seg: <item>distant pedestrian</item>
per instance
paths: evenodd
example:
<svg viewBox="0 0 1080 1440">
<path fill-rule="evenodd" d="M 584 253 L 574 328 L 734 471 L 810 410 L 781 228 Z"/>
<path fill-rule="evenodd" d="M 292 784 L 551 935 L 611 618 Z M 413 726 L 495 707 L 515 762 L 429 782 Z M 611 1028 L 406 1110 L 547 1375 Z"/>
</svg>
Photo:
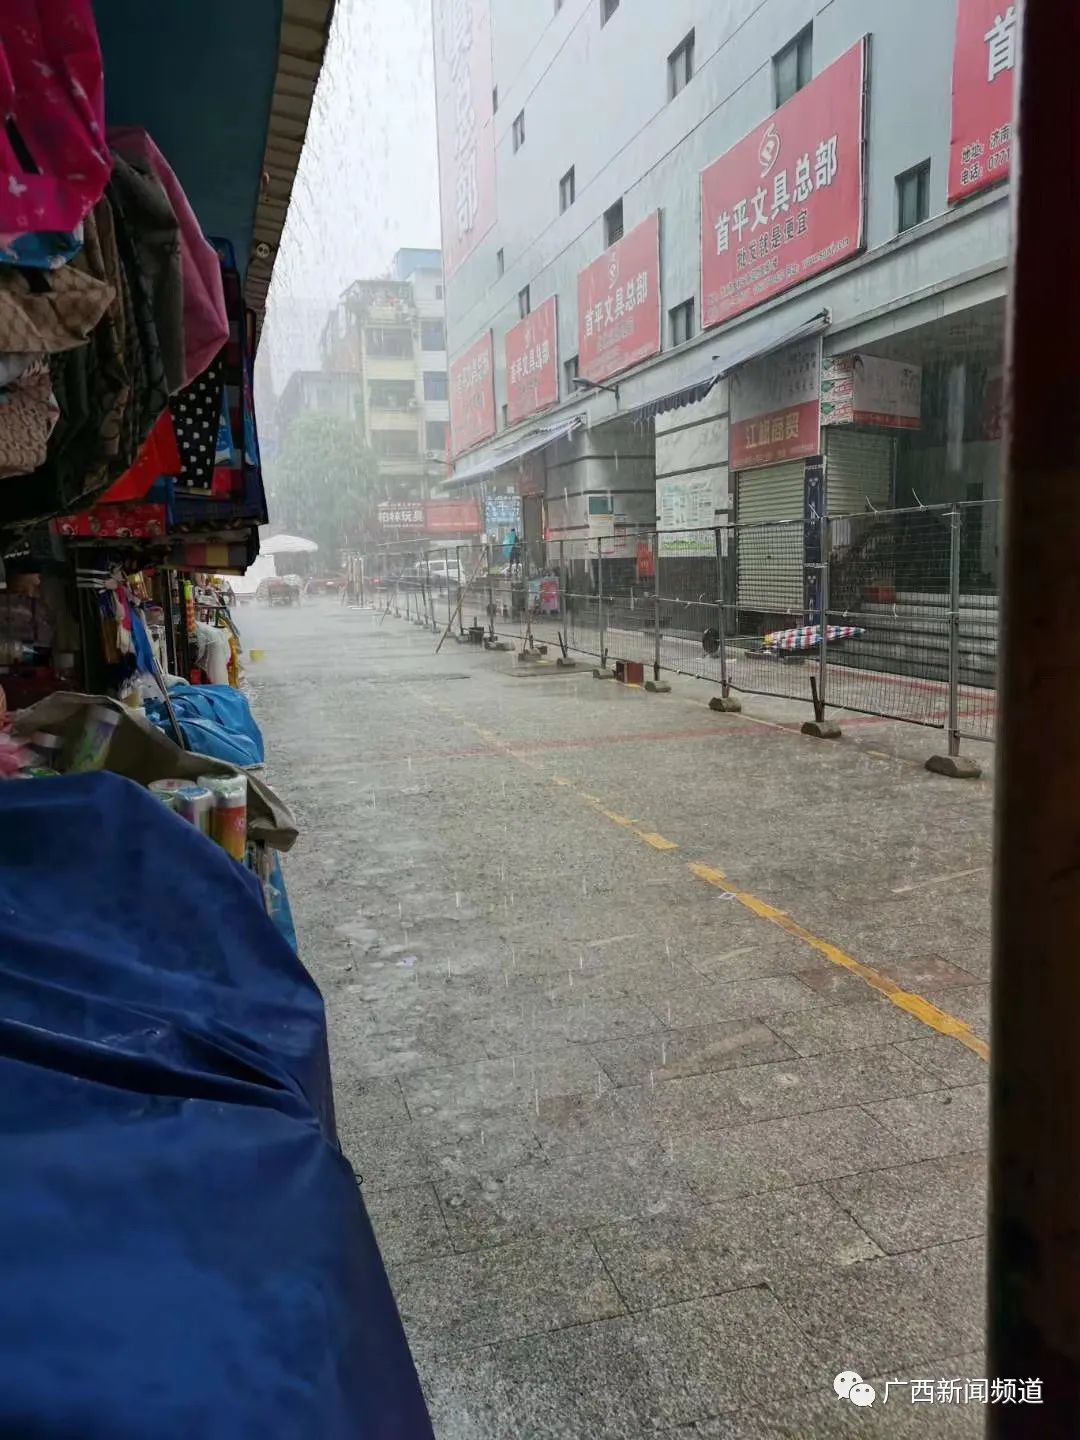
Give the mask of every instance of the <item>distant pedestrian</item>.
<svg viewBox="0 0 1080 1440">
<path fill-rule="evenodd" d="M 511 576 L 520 564 L 521 558 L 521 543 L 516 527 L 511 527 L 504 543 L 504 548 Z"/>
</svg>

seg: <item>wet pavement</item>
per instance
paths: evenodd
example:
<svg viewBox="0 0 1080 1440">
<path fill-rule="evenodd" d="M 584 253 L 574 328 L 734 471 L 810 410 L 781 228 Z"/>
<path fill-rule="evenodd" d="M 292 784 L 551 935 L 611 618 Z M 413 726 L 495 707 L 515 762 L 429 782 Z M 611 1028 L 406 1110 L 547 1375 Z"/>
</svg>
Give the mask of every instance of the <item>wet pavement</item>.
<svg viewBox="0 0 1080 1440">
<path fill-rule="evenodd" d="M 982 1377 L 982 1285 L 991 785 L 934 778 L 921 768 L 941 735 L 860 718 L 834 743 L 800 737 L 801 707 L 747 697 L 742 716 L 709 712 L 710 687 L 686 680 L 664 697 L 547 668 L 449 643 L 436 658 L 431 632 L 322 600 L 293 611 L 241 610 L 245 643 L 267 653 L 249 672 L 274 784 L 294 808 L 303 836 L 285 866 L 303 957 L 326 995 L 341 1142 L 362 1183 L 441 1440 L 823 1437 L 981 1434 L 983 1407 L 963 1402 L 965 1379 Z M 876 1387 L 877 1404 L 861 1409 L 833 1393 L 834 1376 L 852 1369 Z M 929 1404 L 884 1381 L 954 1381 L 959 1389 Z"/>
</svg>

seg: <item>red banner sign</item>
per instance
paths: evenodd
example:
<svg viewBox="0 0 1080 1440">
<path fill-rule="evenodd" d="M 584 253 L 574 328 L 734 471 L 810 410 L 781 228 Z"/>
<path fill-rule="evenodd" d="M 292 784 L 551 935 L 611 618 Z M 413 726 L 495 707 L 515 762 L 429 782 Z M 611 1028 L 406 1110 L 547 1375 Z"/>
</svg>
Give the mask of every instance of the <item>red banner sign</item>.
<svg viewBox="0 0 1080 1440">
<path fill-rule="evenodd" d="M 1010 170 L 1015 67 L 1018 35 L 1017 7 L 1002 0 L 958 0 L 956 35 L 953 68 L 952 123 L 948 192 L 949 203 L 956 202 L 1006 178 Z"/>
<path fill-rule="evenodd" d="M 433 15 L 443 261 L 446 277 L 452 276 L 491 229 L 497 213 L 490 0 L 434 0 Z"/>
<path fill-rule="evenodd" d="M 462 533 L 477 534 L 482 531 L 481 511 L 478 500 L 437 499 L 424 502 L 424 527 L 427 534 L 431 536 Z"/>
<path fill-rule="evenodd" d="M 864 244 L 863 129 L 866 40 L 861 41 L 809 83 L 765 122 L 701 174 L 703 324 L 706 329 L 728 320 L 856 255 Z"/>
<path fill-rule="evenodd" d="M 584 379 L 602 382 L 661 351 L 661 321 L 659 216 L 657 212 L 611 247 L 608 251 L 578 276 L 579 346 L 579 374 Z"/>
<path fill-rule="evenodd" d="M 820 454 L 821 341 L 816 339 L 745 365 L 732 376 L 729 464 L 732 470 L 744 470 Z"/>
<path fill-rule="evenodd" d="M 559 399 L 557 324 L 557 299 L 553 296 L 537 310 L 531 313 L 509 330 L 506 336 L 506 371 L 508 418 L 511 425 L 536 412 L 557 404 Z"/>
<path fill-rule="evenodd" d="M 453 455 L 459 455 L 494 435 L 496 431 L 496 417 L 494 388 L 493 337 L 489 331 L 451 363 L 449 371 L 451 446 Z"/>
</svg>

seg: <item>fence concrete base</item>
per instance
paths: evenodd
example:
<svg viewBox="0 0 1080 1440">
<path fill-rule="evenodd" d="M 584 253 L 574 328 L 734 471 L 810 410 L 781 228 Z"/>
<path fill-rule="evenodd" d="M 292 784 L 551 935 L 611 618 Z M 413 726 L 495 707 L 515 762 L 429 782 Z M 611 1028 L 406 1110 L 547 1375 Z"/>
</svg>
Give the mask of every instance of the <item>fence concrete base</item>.
<svg viewBox="0 0 1080 1440">
<path fill-rule="evenodd" d="M 709 710 L 721 713 L 742 713 L 742 702 L 733 696 L 716 696 L 709 700 Z"/>
<path fill-rule="evenodd" d="M 483 643 L 486 650 L 500 652 L 509 652 L 514 648 L 512 644 L 506 641 L 485 639 Z"/>
<path fill-rule="evenodd" d="M 614 680 L 617 678 L 615 670 L 603 668 L 594 668 L 592 672 L 594 678 L 600 680 Z"/>
<path fill-rule="evenodd" d="M 556 660 L 557 668 L 572 670 L 578 668 L 577 662 L 568 658 L 561 657 Z"/>
<path fill-rule="evenodd" d="M 951 778 L 969 780 L 981 778 L 981 767 L 968 757 L 942 755 L 944 756 L 933 756 L 927 760 L 925 767 L 928 771 Z"/>
<path fill-rule="evenodd" d="M 802 734 L 815 738 L 834 740 L 842 738 L 842 730 L 835 722 L 811 720 L 804 722 L 801 728 Z"/>
<path fill-rule="evenodd" d="M 649 693 L 666 694 L 671 692 L 672 686 L 665 681 L 646 680 L 644 688 Z"/>
</svg>

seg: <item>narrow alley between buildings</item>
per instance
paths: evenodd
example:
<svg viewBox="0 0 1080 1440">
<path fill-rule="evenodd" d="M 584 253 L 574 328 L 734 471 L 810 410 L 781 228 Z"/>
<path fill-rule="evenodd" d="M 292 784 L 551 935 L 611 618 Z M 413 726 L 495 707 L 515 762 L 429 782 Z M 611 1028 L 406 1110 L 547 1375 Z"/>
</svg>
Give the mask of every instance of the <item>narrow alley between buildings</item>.
<svg viewBox="0 0 1080 1440">
<path fill-rule="evenodd" d="M 326 996 L 340 1135 L 378 1236 L 441 1440 L 685 1437 L 978 1435 L 982 1407 L 911 1404 L 913 1383 L 981 1376 L 991 781 L 958 785 L 922 770 L 934 738 L 914 728 L 856 719 L 837 744 L 800 737 L 801 708 L 759 699 L 742 716 L 710 713 L 708 686 L 685 681 L 664 697 L 483 651 L 450 643 L 436 658 L 431 631 L 324 599 L 290 610 L 240 612 L 245 643 L 266 653 L 250 672 L 275 784 L 294 804 L 302 835 L 285 871 L 304 957 Z M 852 1370 L 878 1389 L 879 1405 L 863 1412 L 834 1394 L 834 1376 Z"/>
</svg>

